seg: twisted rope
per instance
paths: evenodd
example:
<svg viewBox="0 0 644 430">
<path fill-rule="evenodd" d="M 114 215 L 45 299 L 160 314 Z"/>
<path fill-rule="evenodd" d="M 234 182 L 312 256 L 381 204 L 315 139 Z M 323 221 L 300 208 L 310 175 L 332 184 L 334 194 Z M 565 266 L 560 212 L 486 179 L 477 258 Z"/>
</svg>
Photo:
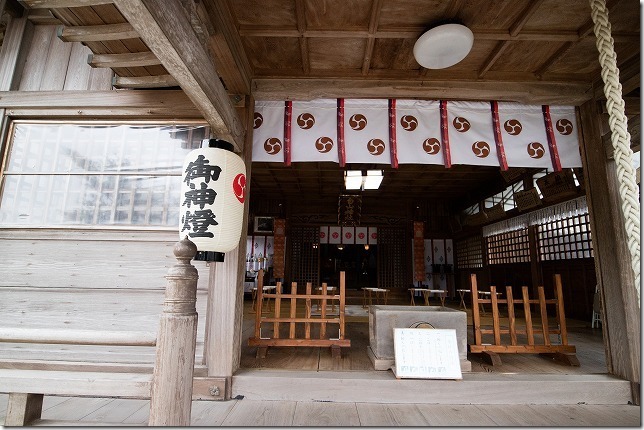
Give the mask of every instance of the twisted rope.
<svg viewBox="0 0 644 430">
<path fill-rule="evenodd" d="M 607 108 L 609 112 L 609 123 L 619 185 L 619 189 L 623 218 L 625 224 L 629 251 L 631 255 L 631 264 L 635 277 L 635 286 L 637 293 L 638 308 L 640 304 L 640 207 L 634 169 L 632 163 L 633 152 L 630 147 L 631 137 L 627 129 L 627 122 L 622 95 L 622 86 L 620 82 L 610 25 L 605 0 L 590 0 L 596 43 L 599 53 L 599 59 L 602 69 L 601 75 L 604 82 L 604 92 L 607 98 Z"/>
</svg>

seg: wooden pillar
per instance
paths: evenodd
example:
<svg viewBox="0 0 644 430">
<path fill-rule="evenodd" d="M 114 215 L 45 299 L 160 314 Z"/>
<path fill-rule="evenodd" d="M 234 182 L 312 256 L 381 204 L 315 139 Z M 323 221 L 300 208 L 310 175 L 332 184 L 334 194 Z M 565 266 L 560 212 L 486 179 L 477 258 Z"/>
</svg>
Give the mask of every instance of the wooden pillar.
<svg viewBox="0 0 644 430">
<path fill-rule="evenodd" d="M 152 383 L 149 422 L 150 426 L 190 426 L 194 363 L 196 345 L 197 323 L 196 300 L 198 273 L 196 268 L 189 263 L 196 254 L 198 248 L 187 237 L 175 244 L 174 253 L 179 262 L 169 269 L 166 279 L 168 279 L 163 310 L 160 320 L 156 351 L 156 358 Z"/>
<path fill-rule="evenodd" d="M 245 115 L 239 115 L 246 120 L 246 139 L 242 154 L 246 167 L 246 181 L 243 224 L 239 245 L 236 249 L 226 253 L 224 262 L 210 263 L 210 270 L 207 311 L 206 330 L 204 349 L 204 361 L 207 366 L 208 376 L 221 377 L 226 378 L 226 388 L 223 399 L 230 399 L 230 388 L 232 376 L 240 366 L 241 354 L 242 328 L 244 290 L 243 285 L 246 267 L 245 262 L 249 208 L 250 186 L 252 154 L 252 126 L 254 118 L 254 99 L 249 95 L 246 99 L 246 110 Z"/>
<path fill-rule="evenodd" d="M 609 160 L 601 140 L 599 112 L 595 101 L 589 101 L 580 107 L 580 114 L 583 137 L 582 158 L 584 164 L 588 206 L 589 208 L 595 268 L 603 305 L 603 333 L 606 350 L 606 359 L 609 373 L 631 381 L 634 402 L 639 405 L 640 363 L 640 315 L 634 282 L 634 274 L 630 264 L 630 254 L 627 248 L 627 239 L 619 202 L 619 184 L 614 160 Z"/>
</svg>

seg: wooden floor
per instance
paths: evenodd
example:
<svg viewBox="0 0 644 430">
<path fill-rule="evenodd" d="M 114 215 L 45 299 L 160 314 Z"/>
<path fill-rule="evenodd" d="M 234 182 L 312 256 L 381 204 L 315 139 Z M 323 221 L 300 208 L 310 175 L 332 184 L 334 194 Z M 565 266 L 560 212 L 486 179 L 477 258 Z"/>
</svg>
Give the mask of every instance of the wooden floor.
<svg viewBox="0 0 644 430">
<path fill-rule="evenodd" d="M 332 359 L 330 348 L 298 347 L 270 347 L 266 357 L 262 359 L 256 357 L 257 348 L 248 346 L 248 338 L 254 334 L 254 313 L 251 302 L 247 300 L 244 307 L 242 342 L 241 367 L 251 369 L 277 369 L 331 371 L 373 371 L 373 365 L 367 354 L 367 348 L 369 344 L 369 333 L 368 314 L 358 305 L 350 305 L 346 325 L 346 337 L 351 340 L 351 347 L 342 349 L 342 359 Z M 528 373 L 595 374 L 607 372 L 601 328 L 590 329 L 590 321 L 567 320 L 569 344 L 576 346 L 580 367 L 572 367 L 545 358 L 538 355 L 524 354 L 501 354 L 503 364 L 499 366 L 488 365 L 479 356 L 471 355 L 467 358 L 472 362 L 472 372 Z M 471 311 L 468 305 L 468 342 L 472 342 Z M 482 325 L 492 325 L 490 312 L 482 317 Z M 446 306 L 458 309 L 458 301 L 447 301 Z M 289 312 L 288 306 L 282 306 L 283 316 Z M 298 309 L 298 316 L 303 315 L 303 309 Z M 538 326 L 539 320 L 535 319 L 533 323 Z"/>
<path fill-rule="evenodd" d="M 243 399 L 222 402 L 194 401 L 192 407 L 192 426 L 431 426 L 620 426 L 639 427 L 641 423 L 640 407 L 630 405 L 443 405 L 421 404 L 386 404 L 274 401 L 256 401 Z M 101 398 L 76 398 L 49 396 L 44 399 L 42 420 L 35 425 L 51 425 L 82 426 L 105 425 L 146 426 L 149 410 L 149 401 Z M 0 422 L 4 422 L 7 404 L 7 395 L 0 394 Z"/>
<path fill-rule="evenodd" d="M 247 398 L 220 402 L 208 401 L 193 401 L 192 426 L 288 426 L 295 425 L 318 426 L 496 426 L 641 426 L 640 407 L 624 404 L 486 404 L 372 403 L 324 401 L 256 400 Z M 287 369 L 313 371 L 320 376 L 322 371 L 339 372 L 353 371 L 383 373 L 375 371 L 366 353 L 368 342 L 368 319 L 359 306 L 352 306 L 347 317 L 347 335 L 352 341 L 352 347 L 344 351 L 342 359 L 332 359 L 328 348 L 270 348 L 265 359 L 255 358 L 256 349 L 247 346 L 247 338 L 252 335 L 254 317 L 251 301 L 247 300 L 244 305 L 243 340 L 241 363 L 242 369 Z M 503 355 L 503 365 L 495 367 L 485 364 L 475 357 L 470 357 L 473 372 L 484 378 L 483 371 L 491 374 L 516 373 L 563 375 L 603 374 L 606 369 L 601 329 L 590 329 L 590 323 L 585 321 L 569 321 L 569 343 L 576 346 L 581 367 L 570 367 L 532 355 Z M 106 398 L 76 398 L 47 396 L 44 401 L 42 420 L 36 425 L 92 425 L 119 424 L 127 426 L 143 426 L 147 424 L 150 401 Z M 0 394 L 0 424 L 4 421 L 7 405 L 7 395 Z M 451 302 L 450 306 L 457 308 L 458 302 Z M 469 312 L 467 321 L 471 324 Z"/>
</svg>

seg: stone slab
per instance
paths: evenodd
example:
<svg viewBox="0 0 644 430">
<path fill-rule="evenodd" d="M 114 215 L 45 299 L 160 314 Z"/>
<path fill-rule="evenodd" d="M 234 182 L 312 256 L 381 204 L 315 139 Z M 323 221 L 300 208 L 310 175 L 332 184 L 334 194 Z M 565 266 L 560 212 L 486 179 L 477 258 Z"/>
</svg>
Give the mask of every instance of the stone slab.
<svg viewBox="0 0 644 430">
<path fill-rule="evenodd" d="M 371 305 L 369 311 L 369 331 L 370 349 L 375 359 L 381 363 L 378 367 L 383 367 L 388 360 L 394 361 L 394 351 L 393 328 L 399 328 L 422 327 L 428 324 L 437 329 L 455 329 L 459 355 L 462 371 L 471 371 L 471 365 L 467 359 L 467 316 L 466 312 L 439 306 L 407 306 L 385 305 Z"/>
</svg>

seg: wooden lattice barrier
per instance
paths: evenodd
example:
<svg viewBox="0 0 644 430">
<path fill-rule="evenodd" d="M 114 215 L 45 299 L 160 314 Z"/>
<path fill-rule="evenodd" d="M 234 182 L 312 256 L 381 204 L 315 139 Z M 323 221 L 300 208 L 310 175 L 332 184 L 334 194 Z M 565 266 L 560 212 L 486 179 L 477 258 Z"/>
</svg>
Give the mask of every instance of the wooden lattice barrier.
<svg viewBox="0 0 644 430">
<path fill-rule="evenodd" d="M 254 337 L 249 338 L 249 346 L 258 346 L 257 357 L 264 358 L 268 347 L 272 346 L 289 347 L 331 347 L 333 357 L 341 357 L 340 347 L 351 347 L 351 341 L 345 338 L 345 272 L 340 272 L 339 294 L 327 294 L 327 284 L 323 283 L 320 294 L 312 294 L 312 284 L 308 281 L 304 294 L 297 294 L 297 283 L 292 281 L 290 294 L 282 294 L 281 289 L 281 282 L 277 282 L 275 293 L 263 293 L 263 270 L 258 273 L 257 300 Z M 264 299 L 275 299 L 273 316 L 265 316 L 262 310 Z M 327 315 L 327 304 L 333 300 L 338 301 L 339 311 L 337 317 Z M 338 325 L 338 337 L 334 338 L 327 334 L 327 325 Z M 290 304 L 288 316 L 282 316 L 282 300 L 288 300 Z M 297 317 L 297 302 L 304 303 L 304 317 Z M 319 315 L 312 315 L 312 304 L 316 300 L 319 304 Z M 288 326 L 288 337 L 283 337 L 280 327 Z M 261 331 L 263 326 L 268 329 L 272 324 L 272 333 L 266 333 L 270 330 Z"/>
<path fill-rule="evenodd" d="M 513 299 L 512 286 L 506 286 L 506 299 L 499 299 L 495 286 L 490 286 L 490 298 L 479 298 L 476 275 L 471 273 L 471 289 L 474 344 L 469 344 L 469 352 L 474 353 L 482 353 L 492 365 L 501 364 L 500 353 L 516 353 L 539 354 L 551 357 L 573 366 L 579 366 L 575 346 L 568 344 L 562 289 L 561 278 L 559 274 L 554 274 L 555 290 L 555 299 L 546 299 L 543 286 L 538 286 L 538 299 L 530 299 L 527 286 L 522 286 L 522 299 Z M 480 307 L 490 303 L 492 310 L 492 329 L 482 327 L 480 312 Z M 548 320 L 547 305 L 554 305 L 556 312 L 556 328 L 551 328 Z M 538 305 L 540 325 L 533 326 L 531 305 Z M 507 326 L 502 326 L 499 304 L 507 304 Z M 524 316 L 523 325 L 515 314 L 515 305 L 522 305 Z M 492 335 L 494 343 L 483 343 L 483 335 Z M 560 342 L 553 344 L 551 341 L 551 335 L 559 335 Z M 539 337 L 541 337 L 541 343 L 537 343 Z"/>
</svg>

